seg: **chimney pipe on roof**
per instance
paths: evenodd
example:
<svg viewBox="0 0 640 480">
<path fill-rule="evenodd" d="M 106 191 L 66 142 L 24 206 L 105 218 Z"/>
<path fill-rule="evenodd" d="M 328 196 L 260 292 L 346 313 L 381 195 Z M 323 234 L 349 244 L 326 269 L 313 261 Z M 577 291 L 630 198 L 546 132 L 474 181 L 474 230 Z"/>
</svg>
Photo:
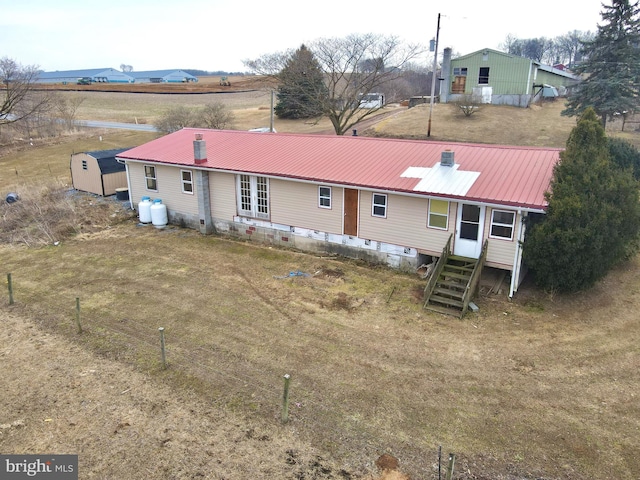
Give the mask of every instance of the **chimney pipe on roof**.
<svg viewBox="0 0 640 480">
<path fill-rule="evenodd" d="M 355 129 L 353 129 L 352 132 L 352 136 L 358 136 L 357 134 L 357 130 Z"/>
<path fill-rule="evenodd" d="M 448 150 L 444 150 L 441 154 L 441 159 L 440 163 L 442 166 L 446 166 L 450 167 L 454 166 L 455 163 L 454 158 L 454 153 L 452 150 L 446 149 Z"/>
<path fill-rule="evenodd" d="M 206 143 L 203 139 L 203 133 L 195 133 L 195 139 L 193 143 L 194 147 L 194 162 L 197 164 L 207 163 Z"/>
</svg>

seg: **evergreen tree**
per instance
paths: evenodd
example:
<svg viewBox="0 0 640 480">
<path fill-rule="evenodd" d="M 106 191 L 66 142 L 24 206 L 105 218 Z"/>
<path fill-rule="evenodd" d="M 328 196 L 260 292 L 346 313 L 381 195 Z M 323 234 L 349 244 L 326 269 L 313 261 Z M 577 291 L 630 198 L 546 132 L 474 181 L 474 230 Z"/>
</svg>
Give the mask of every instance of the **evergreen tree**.
<svg viewBox="0 0 640 480">
<path fill-rule="evenodd" d="M 310 50 L 309 51 L 303 44 L 290 58 L 278 76 L 280 83 L 277 95 L 278 101 L 274 109 L 275 113 L 279 118 L 292 119 L 300 119 L 317 117 L 322 115 L 324 102 L 327 96 L 327 89 L 324 82 L 324 75 L 320 66 Z"/>
<path fill-rule="evenodd" d="M 571 133 L 565 151 L 561 152 L 559 163 L 555 166 L 550 188 L 546 195 L 548 203 L 547 214 L 538 222 L 529 224 L 523 250 L 523 256 L 528 266 L 532 268 L 537 284 L 546 289 L 562 292 L 577 291 L 591 286 L 608 272 L 610 268 L 628 256 L 630 248 L 634 246 L 640 230 L 640 208 L 637 182 L 633 176 L 631 168 L 623 168 L 610 160 L 609 145 L 602 126 L 594 110 L 588 107 Z"/>
<path fill-rule="evenodd" d="M 635 179 L 640 181 L 640 151 L 633 145 L 624 139 L 618 138 L 609 138 L 609 151 L 613 162 L 623 169 L 630 168 Z"/>
<path fill-rule="evenodd" d="M 579 115 L 589 106 L 593 107 L 605 127 L 607 120 L 617 113 L 634 113 L 640 105 L 640 23 L 638 1 L 622 0 L 612 0 L 612 6 L 603 5 L 604 10 L 601 14 L 604 24 L 599 25 L 594 39 L 583 43 L 583 52 L 586 57 L 584 61 L 575 67 L 575 73 L 582 75 L 584 79 L 574 93 L 569 96 L 566 109 L 562 113 L 569 116 Z"/>
</svg>

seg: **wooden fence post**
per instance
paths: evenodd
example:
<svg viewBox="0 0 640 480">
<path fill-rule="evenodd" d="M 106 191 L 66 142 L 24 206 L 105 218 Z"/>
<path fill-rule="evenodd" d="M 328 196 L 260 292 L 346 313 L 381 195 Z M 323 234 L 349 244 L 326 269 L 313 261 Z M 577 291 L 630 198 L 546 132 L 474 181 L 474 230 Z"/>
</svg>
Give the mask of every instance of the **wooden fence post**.
<svg viewBox="0 0 640 480">
<path fill-rule="evenodd" d="M 284 388 L 282 408 L 282 422 L 287 424 L 288 420 L 289 398 L 290 375 L 285 373 L 284 378 Z"/>
<path fill-rule="evenodd" d="M 166 369 L 166 361 L 165 344 L 164 327 L 159 327 L 161 347 L 161 356 L 163 369 Z"/>
<path fill-rule="evenodd" d="M 12 274 L 8 272 L 7 276 L 7 280 L 9 297 L 9 305 L 13 305 L 14 303 L 13 295 L 12 278 Z"/>
<path fill-rule="evenodd" d="M 77 329 L 78 333 L 82 333 L 82 329 L 80 319 L 80 301 L 79 297 L 76 297 L 76 303 L 75 316 L 77 327 Z"/>
<path fill-rule="evenodd" d="M 454 453 L 450 453 L 449 456 L 449 460 L 447 476 L 447 480 L 451 480 L 453 476 L 454 469 L 455 463 L 455 459 L 456 457 Z"/>
</svg>

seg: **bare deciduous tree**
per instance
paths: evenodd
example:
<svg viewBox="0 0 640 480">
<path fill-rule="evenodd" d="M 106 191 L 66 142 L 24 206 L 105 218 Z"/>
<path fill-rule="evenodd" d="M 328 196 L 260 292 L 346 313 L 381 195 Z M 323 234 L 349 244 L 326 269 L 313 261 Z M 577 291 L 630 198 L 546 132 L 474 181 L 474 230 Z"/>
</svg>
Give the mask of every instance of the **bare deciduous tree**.
<svg viewBox="0 0 640 480">
<path fill-rule="evenodd" d="M 591 32 L 583 32 L 575 30 L 564 35 L 551 39 L 544 38 L 520 39 L 511 34 L 507 35 L 504 41 L 499 48 L 510 54 L 526 57 L 536 61 L 551 65 L 557 63 L 564 63 L 571 66 L 579 58 L 584 42 L 592 40 L 595 35 Z"/>
<path fill-rule="evenodd" d="M 155 125 L 158 130 L 164 133 L 171 133 L 186 127 L 219 129 L 230 128 L 234 119 L 233 113 L 229 111 L 225 105 L 221 103 L 210 103 L 199 109 L 194 109 L 183 106 L 177 106 L 170 109 L 160 117 L 159 121 Z"/>
<path fill-rule="evenodd" d="M 221 103 L 209 103 L 200 111 L 198 112 L 197 116 L 199 119 L 200 126 L 212 129 L 224 129 L 229 128 L 232 126 L 234 119 L 233 113 L 227 109 L 225 105 Z"/>
<path fill-rule="evenodd" d="M 171 133 L 186 127 L 192 127 L 196 126 L 194 123 L 194 114 L 192 110 L 182 105 L 170 108 L 163 114 L 155 125 L 158 130 L 164 133 Z"/>
<path fill-rule="evenodd" d="M 419 45 L 406 45 L 394 36 L 385 36 L 374 34 L 355 34 L 342 38 L 327 38 L 319 39 L 307 45 L 319 64 L 325 76 L 325 85 L 318 92 L 318 101 L 322 106 L 323 115 L 329 118 L 337 135 L 342 135 L 362 120 L 371 115 L 383 107 L 361 108 L 361 98 L 367 94 L 378 93 L 389 84 L 402 76 L 404 67 L 424 51 Z M 294 52 L 290 51 L 282 53 L 268 54 L 257 59 L 244 61 L 245 65 L 256 73 L 269 76 L 279 81 L 278 75 Z"/>
<path fill-rule="evenodd" d="M 15 61 L 4 56 L 0 61 L 0 86 L 2 90 L 0 104 L 0 126 L 12 123 L 17 123 L 30 117 L 39 115 L 49 110 L 51 96 L 47 92 L 37 91 L 34 86 L 38 76 L 38 68 L 34 66 L 23 67 Z"/>
<path fill-rule="evenodd" d="M 60 96 L 53 97 L 53 104 L 56 114 L 68 129 L 71 130 L 75 127 L 75 123 L 77 115 L 77 110 L 84 101 L 84 97 L 64 98 Z"/>
<path fill-rule="evenodd" d="M 564 35 L 557 37 L 555 40 L 558 50 L 559 62 L 564 62 L 570 66 L 580 59 L 583 49 L 584 42 L 592 41 L 595 35 L 594 33 L 589 31 L 585 32 L 575 30 Z"/>
</svg>

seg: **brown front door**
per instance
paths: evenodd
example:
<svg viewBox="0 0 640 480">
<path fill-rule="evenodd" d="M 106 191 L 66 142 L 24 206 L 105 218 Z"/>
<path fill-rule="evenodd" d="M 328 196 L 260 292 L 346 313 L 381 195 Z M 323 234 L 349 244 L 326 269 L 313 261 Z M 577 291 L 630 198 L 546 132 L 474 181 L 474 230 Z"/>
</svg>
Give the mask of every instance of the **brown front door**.
<svg viewBox="0 0 640 480">
<path fill-rule="evenodd" d="M 354 236 L 358 236 L 358 190 L 344 188 L 344 218 L 343 229 L 345 235 Z"/>
<path fill-rule="evenodd" d="M 452 86 L 451 93 L 454 94 L 463 94 L 465 93 L 466 83 L 466 77 L 464 76 L 455 76 L 453 83 L 452 81 Z"/>
</svg>

